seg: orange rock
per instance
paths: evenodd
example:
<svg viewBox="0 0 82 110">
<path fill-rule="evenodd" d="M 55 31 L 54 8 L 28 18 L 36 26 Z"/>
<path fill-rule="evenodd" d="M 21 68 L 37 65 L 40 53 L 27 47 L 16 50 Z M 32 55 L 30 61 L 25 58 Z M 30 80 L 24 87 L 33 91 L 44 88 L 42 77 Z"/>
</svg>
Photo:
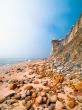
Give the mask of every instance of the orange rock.
<svg viewBox="0 0 82 110">
<path fill-rule="evenodd" d="M 36 98 L 37 96 L 38 95 L 34 92 L 33 94 L 32 92 L 32 98 Z"/>
<path fill-rule="evenodd" d="M 43 90 L 42 86 L 41 88 L 40 86 L 38 89 L 39 92 Z"/>
<path fill-rule="evenodd" d="M 11 91 L 12 90 L 16 89 L 17 85 L 15 84 L 9 84 L 8 87 Z"/>
<path fill-rule="evenodd" d="M 62 83 L 64 79 L 63 75 L 58 73 L 58 75 L 57 73 L 54 77 L 56 83 Z"/>
<path fill-rule="evenodd" d="M 39 81 L 35 80 L 34 83 L 35 84 L 39 84 Z"/>
<path fill-rule="evenodd" d="M 75 101 L 71 100 L 69 101 L 67 101 L 66 104 L 70 109 L 71 107 L 71 109 L 75 107 Z"/>
<path fill-rule="evenodd" d="M 45 92 L 49 92 L 50 88 L 48 87 L 46 87 L 42 90 Z"/>
<path fill-rule="evenodd" d="M 82 90 L 82 82 L 81 82 L 79 83 L 75 85 L 74 84 L 75 90 L 79 90 L 77 91 Z"/>
<path fill-rule="evenodd" d="M 33 86 L 31 85 L 26 85 L 25 87 L 24 85 L 24 90 L 29 90 L 33 89 Z"/>
</svg>

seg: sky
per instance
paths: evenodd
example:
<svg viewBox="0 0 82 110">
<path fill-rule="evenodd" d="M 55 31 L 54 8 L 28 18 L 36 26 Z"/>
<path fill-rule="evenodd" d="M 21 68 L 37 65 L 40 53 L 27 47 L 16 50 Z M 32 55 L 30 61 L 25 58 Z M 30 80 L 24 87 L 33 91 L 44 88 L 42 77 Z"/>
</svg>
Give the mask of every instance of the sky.
<svg viewBox="0 0 82 110">
<path fill-rule="evenodd" d="M 66 34 L 70 31 L 71 28 L 75 23 L 78 19 L 82 10 L 82 0 L 0 0 L 0 58 L 44 58 L 48 56 L 49 56 L 51 49 L 51 40 L 54 39 L 60 39 L 64 38 Z"/>
</svg>

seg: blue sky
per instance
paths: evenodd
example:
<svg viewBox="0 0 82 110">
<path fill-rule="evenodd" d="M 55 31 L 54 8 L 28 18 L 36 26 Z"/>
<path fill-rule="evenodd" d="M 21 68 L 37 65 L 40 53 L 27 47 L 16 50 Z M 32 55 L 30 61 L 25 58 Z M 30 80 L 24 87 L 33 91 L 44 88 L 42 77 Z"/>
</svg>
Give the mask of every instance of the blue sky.
<svg viewBox="0 0 82 110">
<path fill-rule="evenodd" d="M 49 56 L 51 48 L 51 40 L 54 39 L 60 39 L 64 37 L 65 37 L 66 33 L 68 33 L 70 30 L 72 26 L 78 19 L 82 10 L 82 0 L 0 0 L 0 58 L 41 58 Z"/>
</svg>

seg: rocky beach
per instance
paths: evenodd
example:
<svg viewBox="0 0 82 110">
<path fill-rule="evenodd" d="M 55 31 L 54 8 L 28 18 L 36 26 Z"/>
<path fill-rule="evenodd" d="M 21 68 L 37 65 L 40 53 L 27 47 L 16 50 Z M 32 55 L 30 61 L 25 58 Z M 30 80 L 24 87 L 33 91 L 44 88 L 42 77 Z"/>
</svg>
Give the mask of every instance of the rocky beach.
<svg viewBox="0 0 82 110">
<path fill-rule="evenodd" d="M 71 110 L 69 109 L 76 110 L 81 110 L 82 108 L 82 91 L 81 93 L 82 87 L 82 78 L 79 73 L 75 72 L 77 73 L 71 74 L 72 73 L 66 74 L 66 75 L 57 70 L 56 67 L 52 66 L 48 59 L 42 59 L 44 60 L 40 60 L 27 63 L 23 63 L 6 67 L 1 70 L 0 71 L 0 110 Z"/>
<path fill-rule="evenodd" d="M 66 36 L 64 40 L 58 41 L 59 40 L 54 40 L 52 43 L 52 50 L 51 55 L 47 58 L 33 61 L 27 62 L 29 61 L 22 62 L 18 64 L 8 65 L 0 67 L 0 110 L 82 110 L 82 14 L 80 18 L 78 21 L 72 29 L 70 33 Z"/>
</svg>

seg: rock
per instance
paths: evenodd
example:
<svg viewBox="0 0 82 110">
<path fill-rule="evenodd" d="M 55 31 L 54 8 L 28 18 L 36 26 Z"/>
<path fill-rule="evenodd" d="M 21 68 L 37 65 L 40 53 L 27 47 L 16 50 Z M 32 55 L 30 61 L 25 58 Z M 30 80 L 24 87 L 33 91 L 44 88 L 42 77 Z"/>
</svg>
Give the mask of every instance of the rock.
<svg viewBox="0 0 82 110">
<path fill-rule="evenodd" d="M 41 104 L 42 102 L 42 97 L 40 96 L 38 96 L 35 101 L 37 104 Z"/>
<path fill-rule="evenodd" d="M 26 105 L 26 109 L 29 110 L 31 108 L 32 102 L 30 101 L 28 101 Z"/>
<path fill-rule="evenodd" d="M 26 92 L 28 92 L 26 90 L 22 92 L 21 97 L 23 99 L 27 96 Z"/>
<path fill-rule="evenodd" d="M 47 81 L 42 81 L 43 86 L 45 86 L 49 83 Z"/>
<path fill-rule="evenodd" d="M 32 83 L 33 79 L 31 79 L 30 78 L 29 83 Z"/>
<path fill-rule="evenodd" d="M 35 80 L 34 83 L 35 84 L 39 84 L 39 81 Z"/>
<path fill-rule="evenodd" d="M 78 96 L 77 99 L 81 104 L 82 102 L 82 96 Z"/>
<path fill-rule="evenodd" d="M 45 108 L 44 110 L 49 110 L 49 108 Z"/>
<path fill-rule="evenodd" d="M 26 90 L 26 96 L 31 96 L 32 92 L 28 90 L 27 92 Z"/>
<path fill-rule="evenodd" d="M 4 102 L 6 99 L 6 97 L 0 97 L 0 104 Z"/>
<path fill-rule="evenodd" d="M 9 84 L 8 87 L 11 91 L 12 90 L 16 89 L 17 85 L 15 84 Z"/>
<path fill-rule="evenodd" d="M 13 92 L 9 93 L 6 97 L 7 99 L 13 97 L 15 94 L 15 92 Z"/>
<path fill-rule="evenodd" d="M 46 103 L 47 101 L 47 97 L 43 97 L 43 103 Z"/>
<path fill-rule="evenodd" d="M 65 108 L 64 104 L 62 102 L 58 101 L 56 101 L 55 110 L 61 110 Z"/>
<path fill-rule="evenodd" d="M 17 90 L 16 91 L 17 94 L 21 92 L 23 90 L 19 89 Z"/>
<path fill-rule="evenodd" d="M 38 87 L 38 90 L 39 92 L 43 90 L 43 88 L 42 87 Z"/>
<path fill-rule="evenodd" d="M 46 95 L 46 93 L 45 92 L 41 92 L 41 95 L 42 97 Z"/>
<path fill-rule="evenodd" d="M 66 104 L 70 109 L 71 107 L 71 109 L 75 107 L 75 101 L 74 100 L 70 100 L 66 102 Z"/>
<path fill-rule="evenodd" d="M 25 99 L 26 102 L 30 100 L 31 100 L 31 96 L 27 96 Z"/>
<path fill-rule="evenodd" d="M 63 75 L 59 73 L 57 73 L 54 77 L 56 84 L 58 83 L 62 83 L 64 79 Z"/>
<path fill-rule="evenodd" d="M 37 97 L 37 93 L 35 92 L 32 93 L 32 98 L 36 98 Z"/>
<path fill-rule="evenodd" d="M 17 100 L 13 99 L 9 100 L 6 101 L 7 105 L 11 105 L 12 104 L 17 103 Z"/>
<path fill-rule="evenodd" d="M 31 85 L 26 85 L 25 87 L 24 85 L 24 90 L 29 90 L 33 89 L 33 86 Z"/>
<path fill-rule="evenodd" d="M 55 108 L 55 104 L 50 104 L 49 109 L 50 110 L 54 110 Z"/>
<path fill-rule="evenodd" d="M 50 88 L 48 87 L 46 87 L 42 90 L 45 92 L 49 92 L 50 90 Z"/>
<path fill-rule="evenodd" d="M 75 90 L 70 87 L 66 86 L 64 87 L 64 91 L 67 95 L 67 93 L 70 93 L 75 92 L 73 91 Z"/>
<path fill-rule="evenodd" d="M 16 94 L 18 95 L 15 95 L 15 99 L 20 100 L 21 99 L 21 95 L 20 94 Z"/>
<path fill-rule="evenodd" d="M 46 103 L 47 106 L 49 106 L 50 102 L 49 98 Z"/>
<path fill-rule="evenodd" d="M 22 100 L 22 103 L 25 107 L 26 101 L 25 100 Z"/>
<path fill-rule="evenodd" d="M 51 103 L 55 103 L 57 100 L 57 96 L 55 95 L 53 95 L 49 97 L 49 99 Z"/>
<path fill-rule="evenodd" d="M 76 91 L 77 90 L 79 91 L 82 90 L 82 82 L 77 83 L 79 84 L 74 85 Z"/>
</svg>

